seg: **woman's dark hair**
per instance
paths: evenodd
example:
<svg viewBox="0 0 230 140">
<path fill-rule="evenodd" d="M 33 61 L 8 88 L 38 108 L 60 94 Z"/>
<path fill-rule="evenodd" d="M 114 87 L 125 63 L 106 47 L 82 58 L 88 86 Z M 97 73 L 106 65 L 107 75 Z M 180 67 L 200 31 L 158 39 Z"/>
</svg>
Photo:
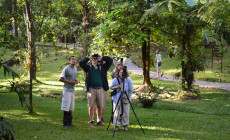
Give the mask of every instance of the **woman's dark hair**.
<svg viewBox="0 0 230 140">
<path fill-rule="evenodd" d="M 117 73 L 117 77 L 119 77 L 119 74 L 121 70 L 122 70 L 124 69 L 118 69 Z M 126 79 L 128 76 L 128 71 L 126 69 Z M 124 72 L 125 71 L 123 71 L 123 72 Z"/>
</svg>

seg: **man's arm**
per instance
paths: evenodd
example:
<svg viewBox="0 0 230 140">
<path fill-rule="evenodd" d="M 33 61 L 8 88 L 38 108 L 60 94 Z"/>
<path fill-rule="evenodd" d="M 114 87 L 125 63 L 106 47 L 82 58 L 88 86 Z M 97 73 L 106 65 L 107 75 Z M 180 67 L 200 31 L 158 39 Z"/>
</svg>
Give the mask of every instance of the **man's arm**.
<svg viewBox="0 0 230 140">
<path fill-rule="evenodd" d="M 78 80 L 73 81 L 71 80 L 63 79 L 65 78 L 61 77 L 60 76 L 59 81 L 66 83 L 73 84 L 74 85 L 78 84 Z"/>
<path fill-rule="evenodd" d="M 110 57 L 106 56 L 103 56 L 102 59 L 103 61 L 107 61 L 106 62 L 104 65 L 106 71 L 108 71 L 108 70 L 112 64 L 113 62 L 113 61 Z"/>
<path fill-rule="evenodd" d="M 84 71 L 87 72 L 89 68 L 89 66 L 87 64 L 90 59 L 87 57 L 83 59 L 79 62 L 80 67 L 83 68 Z"/>
<path fill-rule="evenodd" d="M 116 67 L 111 73 L 111 77 L 114 78 L 116 77 L 117 69 Z"/>
</svg>

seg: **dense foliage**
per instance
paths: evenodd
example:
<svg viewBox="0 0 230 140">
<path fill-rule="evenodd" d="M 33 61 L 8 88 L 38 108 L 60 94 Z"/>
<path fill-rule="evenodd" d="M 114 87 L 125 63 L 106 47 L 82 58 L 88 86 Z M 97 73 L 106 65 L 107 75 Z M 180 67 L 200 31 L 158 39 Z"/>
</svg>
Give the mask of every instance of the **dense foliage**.
<svg viewBox="0 0 230 140">
<path fill-rule="evenodd" d="M 177 74 L 177 76 L 181 75 L 182 79 L 182 90 L 192 91 L 192 84 L 194 80 L 194 72 L 199 71 L 204 71 L 204 61 L 205 63 L 203 52 L 204 45 L 203 41 L 204 33 L 202 37 L 202 31 L 210 27 L 209 23 L 204 20 L 204 17 L 208 18 L 205 14 L 209 13 L 202 13 L 205 15 L 201 15 L 202 8 L 206 7 L 210 7 L 209 2 L 203 4 L 199 2 L 195 5 L 189 5 L 185 1 L 173 0 L 168 0 L 157 3 L 150 9 L 146 11 L 142 18 L 143 19 L 148 19 L 148 16 L 151 15 L 159 16 L 160 20 L 157 21 L 161 23 L 162 30 L 162 34 L 168 35 L 168 40 L 171 44 L 169 47 L 170 56 L 174 56 L 176 52 L 180 56 L 181 60 L 181 65 L 182 69 L 181 74 Z M 226 43 L 218 43 L 222 45 L 226 45 Z M 218 3 L 219 1 L 215 2 L 210 3 Z M 228 4 L 230 2 L 224 1 Z M 228 16 L 226 13 L 224 17 Z M 225 42 L 221 40 L 220 42 Z M 224 35 L 220 35 L 220 37 Z M 209 19 L 212 20 L 214 19 Z M 207 36 L 207 31 L 206 34 Z"/>
</svg>

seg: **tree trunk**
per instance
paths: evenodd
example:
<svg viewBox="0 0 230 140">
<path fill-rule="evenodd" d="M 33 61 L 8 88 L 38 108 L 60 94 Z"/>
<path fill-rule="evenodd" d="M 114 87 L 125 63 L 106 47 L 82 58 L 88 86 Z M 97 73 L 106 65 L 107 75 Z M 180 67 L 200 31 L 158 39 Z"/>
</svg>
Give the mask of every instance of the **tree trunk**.
<svg viewBox="0 0 230 140">
<path fill-rule="evenodd" d="M 147 44 L 145 40 L 142 46 L 142 61 L 143 75 L 143 80 L 142 84 L 144 85 L 146 82 L 146 76 L 145 78 L 146 72 L 146 44 Z"/>
<path fill-rule="evenodd" d="M 17 27 L 18 29 L 17 24 L 17 0 L 12 0 L 12 8 L 13 22 L 13 31 L 14 37 L 18 38 L 18 31 Z"/>
<path fill-rule="evenodd" d="M 31 69 L 31 71 L 30 69 L 28 73 L 30 78 L 31 76 L 32 78 L 32 80 L 36 80 L 36 48 L 34 43 L 35 39 L 34 34 L 34 27 L 32 19 L 32 13 L 30 3 L 29 1 L 25 0 L 26 6 L 26 16 L 27 32 L 28 49 L 29 55 L 29 61 L 28 61 L 30 65 Z"/>
<path fill-rule="evenodd" d="M 146 30 L 148 35 L 148 41 L 146 41 L 146 45 L 145 56 L 146 63 L 145 66 L 146 67 L 145 70 L 145 76 L 144 74 L 145 80 L 145 84 L 149 89 L 150 90 L 154 89 L 153 88 L 153 86 L 151 82 L 150 75 L 150 67 L 151 69 L 150 65 L 151 67 L 150 54 L 150 34 L 151 36 L 150 25 L 149 27 L 148 25 Z M 150 6 L 150 0 L 147 0 L 147 7 L 149 10 Z"/>
<path fill-rule="evenodd" d="M 146 27 L 142 29 L 142 31 L 146 31 L 148 35 L 148 41 L 144 41 L 142 48 L 142 55 L 143 71 L 143 82 L 142 84 L 146 86 L 151 90 L 153 86 L 151 82 L 150 75 L 150 64 L 151 66 L 150 57 L 150 34 L 151 34 L 150 30 L 150 26 L 146 26 Z M 145 8 L 149 9 L 150 7 L 150 0 L 147 0 L 146 2 L 147 6 L 146 4 L 147 7 Z"/>
<path fill-rule="evenodd" d="M 66 31 L 64 35 L 65 43 L 65 48 L 68 49 L 67 42 L 67 33 Z"/>
<path fill-rule="evenodd" d="M 150 37 L 149 35 L 149 40 L 146 45 L 146 69 L 145 82 L 148 87 L 152 87 L 152 85 L 150 77 L 150 68 L 151 64 L 150 57 Z"/>
<path fill-rule="evenodd" d="M 184 34 L 182 41 L 182 90 L 185 90 L 186 89 L 185 84 L 185 63 L 183 59 L 185 54 L 185 50 L 186 46 L 185 47 L 186 43 L 185 45 L 186 41 L 185 36 Z"/>
<path fill-rule="evenodd" d="M 189 25 L 187 25 L 186 28 L 186 41 L 187 47 L 186 52 L 188 60 L 186 64 L 187 69 L 186 74 L 187 90 L 190 91 L 192 90 L 192 86 L 194 79 L 194 74 L 192 60 L 192 53 L 191 55 L 192 51 L 191 40 L 191 35 L 194 29 L 193 30 L 193 26 Z"/>
<path fill-rule="evenodd" d="M 30 68 L 28 74 L 29 72 L 30 84 L 30 104 L 31 108 L 30 109 L 30 113 L 33 113 L 32 102 L 33 104 L 32 99 L 32 87 L 33 81 L 32 83 L 33 78 L 35 81 L 36 77 L 36 49 L 34 45 L 34 41 L 33 34 L 34 30 L 32 17 L 32 13 L 30 3 L 29 1 L 25 0 L 26 8 L 26 16 L 27 32 L 28 49 L 29 55 L 29 61 L 28 61 Z"/>
<path fill-rule="evenodd" d="M 188 25 L 186 25 L 185 30 L 185 35 L 183 36 L 182 49 L 182 58 L 183 56 L 182 61 L 182 89 L 187 91 L 191 91 L 193 82 L 194 80 L 193 66 L 192 61 L 192 53 L 191 55 L 192 51 L 191 40 L 191 35 L 193 31 L 194 30 L 192 26 Z M 187 59 L 186 64 L 183 59 L 185 55 Z"/>
<path fill-rule="evenodd" d="M 150 80 L 150 42 L 147 42 L 145 40 L 142 46 L 142 61 L 143 67 L 142 65 L 143 69 L 143 80 L 142 84 L 147 86 L 148 87 L 152 87 L 152 84 Z"/>
<path fill-rule="evenodd" d="M 89 22 L 88 20 L 89 16 L 89 11 L 88 2 L 89 4 L 88 0 L 84 0 L 84 4 L 82 5 L 83 7 L 83 27 L 85 35 L 84 39 L 83 48 L 83 53 L 86 54 L 87 50 L 88 42 L 87 44 L 88 40 L 88 34 L 89 28 L 88 30 Z"/>
</svg>

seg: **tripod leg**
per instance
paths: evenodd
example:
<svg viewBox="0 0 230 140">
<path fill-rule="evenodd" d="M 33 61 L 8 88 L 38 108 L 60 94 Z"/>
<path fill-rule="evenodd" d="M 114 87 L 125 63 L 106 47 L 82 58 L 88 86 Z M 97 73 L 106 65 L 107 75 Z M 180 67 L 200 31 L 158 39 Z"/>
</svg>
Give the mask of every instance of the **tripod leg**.
<svg viewBox="0 0 230 140">
<path fill-rule="evenodd" d="M 113 99 L 112 102 L 112 112 L 110 122 L 109 120 L 109 125 L 107 127 L 107 132 L 108 130 L 108 129 L 110 125 L 110 124 L 113 120 L 114 111 L 113 108 Z M 116 107 L 115 108 L 116 110 Z"/>
<path fill-rule="evenodd" d="M 129 102 L 135 116 L 142 130 L 142 131 L 144 134 L 145 135 L 144 131 L 137 117 L 132 105 L 126 92 L 124 92 Z"/>
<path fill-rule="evenodd" d="M 112 122 L 115 110 L 116 110 L 121 97 L 121 95 L 118 100 L 114 110 L 113 111 L 113 107 L 112 109 L 111 120 L 110 118 L 109 124 L 107 128 L 107 132 L 110 125 L 111 121 Z M 113 105 L 113 100 L 112 103 Z"/>
</svg>

